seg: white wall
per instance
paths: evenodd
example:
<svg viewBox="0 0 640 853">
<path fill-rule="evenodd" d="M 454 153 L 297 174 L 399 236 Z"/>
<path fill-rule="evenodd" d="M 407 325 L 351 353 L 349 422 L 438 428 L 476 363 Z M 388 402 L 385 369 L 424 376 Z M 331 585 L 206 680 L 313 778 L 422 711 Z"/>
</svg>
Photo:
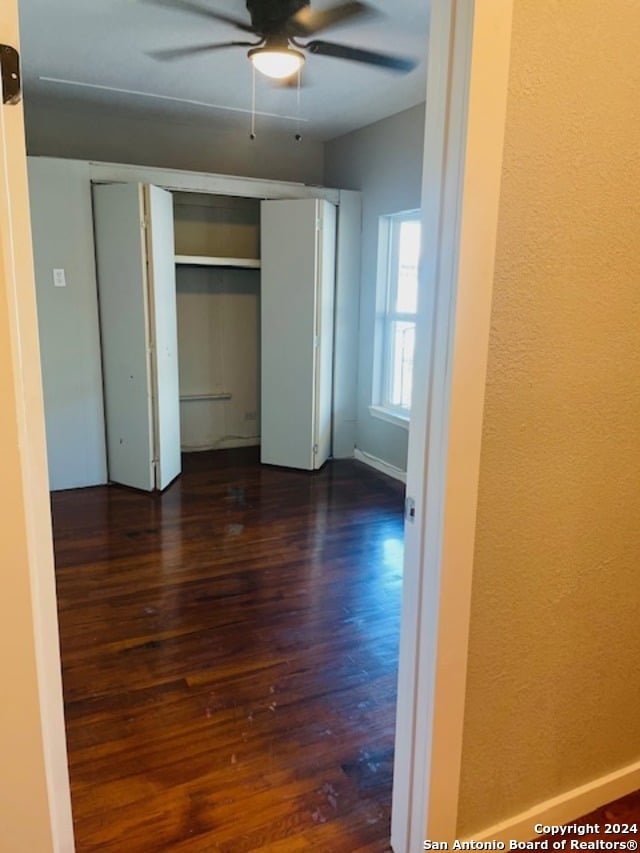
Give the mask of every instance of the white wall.
<svg viewBox="0 0 640 853">
<path fill-rule="evenodd" d="M 357 419 L 356 442 L 358 450 L 371 455 L 403 471 L 406 467 L 408 433 L 406 429 L 373 417 L 368 411 L 372 400 L 379 216 L 420 207 L 420 201 L 424 131 L 424 104 L 409 110 L 329 142 L 325 147 L 325 183 L 330 186 L 338 186 L 362 191 L 362 244 L 359 319 L 359 343 L 353 354 L 358 363 Z"/>
<path fill-rule="evenodd" d="M 27 153 L 32 156 L 60 157 L 157 166 L 176 169 L 321 184 L 323 172 L 323 144 L 306 138 L 302 143 L 295 142 L 294 133 L 260 129 L 255 141 L 249 140 L 248 128 L 217 130 L 215 111 L 188 123 L 178 123 L 152 113 L 114 112 L 87 102 L 72 103 L 62 99 L 44 103 L 26 98 Z"/>
<path fill-rule="evenodd" d="M 92 223 L 91 194 L 88 165 L 76 162 L 59 163 L 31 158 L 29 162 L 29 178 L 42 371 L 45 406 L 50 487 L 55 490 L 106 483 L 106 460 L 97 295 Z M 53 269 L 65 269 L 67 287 L 53 287 Z"/>
</svg>

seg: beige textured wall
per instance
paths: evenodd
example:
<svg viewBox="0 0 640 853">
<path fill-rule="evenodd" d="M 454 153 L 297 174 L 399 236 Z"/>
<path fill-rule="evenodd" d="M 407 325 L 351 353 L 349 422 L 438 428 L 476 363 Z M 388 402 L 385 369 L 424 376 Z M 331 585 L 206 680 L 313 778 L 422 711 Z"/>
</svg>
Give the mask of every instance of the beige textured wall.
<svg viewBox="0 0 640 853">
<path fill-rule="evenodd" d="M 0 853 L 71 853 L 74 849 L 63 712 L 53 554 L 47 480 L 43 406 L 41 385 L 22 108 L 18 106 L 3 107 L 0 122 L 0 427 L 2 510 L 0 517 L 0 574 L 3 582 L 0 597 L 0 791 Z M 0 19 L 0 42 L 18 46 L 17 2 L 4 2 Z"/>
<path fill-rule="evenodd" d="M 479 496 L 459 825 L 459 834 L 471 833 L 640 758 L 640 631 L 638 623 L 638 572 L 640 564 L 640 88 L 640 7 L 637 0 L 515 0 L 512 58 Z"/>
</svg>

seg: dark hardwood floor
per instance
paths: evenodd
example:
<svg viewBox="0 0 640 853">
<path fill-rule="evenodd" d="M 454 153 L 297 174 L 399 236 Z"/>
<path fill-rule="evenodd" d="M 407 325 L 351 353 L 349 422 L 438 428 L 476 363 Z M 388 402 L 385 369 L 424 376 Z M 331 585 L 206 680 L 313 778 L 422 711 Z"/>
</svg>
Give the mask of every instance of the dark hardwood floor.
<svg viewBox="0 0 640 853">
<path fill-rule="evenodd" d="M 388 850 L 403 538 L 401 486 L 354 462 L 334 462 L 315 475 L 259 466 L 252 450 L 185 456 L 184 475 L 159 497 L 113 487 L 55 493 L 53 507 L 67 731 L 77 851 L 112 850 L 121 853 L 154 853 L 165 850 L 216 853 L 313 850 L 340 853 Z"/>
</svg>

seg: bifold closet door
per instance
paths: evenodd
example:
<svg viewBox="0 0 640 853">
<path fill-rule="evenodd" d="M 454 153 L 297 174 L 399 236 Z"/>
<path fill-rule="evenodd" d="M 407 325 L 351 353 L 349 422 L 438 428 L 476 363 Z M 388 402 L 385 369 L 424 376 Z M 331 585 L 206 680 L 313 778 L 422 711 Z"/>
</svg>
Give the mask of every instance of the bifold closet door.
<svg viewBox="0 0 640 853">
<path fill-rule="evenodd" d="M 98 280 L 109 481 L 148 491 L 166 486 L 180 471 L 179 396 L 177 381 L 177 336 L 175 316 L 175 273 L 173 247 L 172 199 L 168 192 L 136 184 L 114 184 L 94 186 L 94 219 Z"/>
<path fill-rule="evenodd" d="M 316 303 L 316 337 L 315 392 L 314 444 L 315 448 L 314 467 L 319 469 L 332 454 L 333 425 L 333 384 L 334 350 L 335 284 L 336 250 L 336 232 L 337 218 L 335 206 L 325 201 L 319 201 L 319 230 L 317 266 Z"/>
<path fill-rule="evenodd" d="M 261 207 L 261 458 L 263 463 L 308 470 L 320 468 L 331 453 L 333 318 L 335 219 L 335 207 L 320 199 L 263 201 Z"/>
<path fill-rule="evenodd" d="M 173 199 L 171 193 L 154 186 L 144 186 L 147 226 L 147 239 L 152 355 L 152 389 L 154 404 L 154 412 L 156 472 L 156 488 L 161 490 L 167 487 L 181 472 L 181 452 L 176 281 Z"/>
</svg>

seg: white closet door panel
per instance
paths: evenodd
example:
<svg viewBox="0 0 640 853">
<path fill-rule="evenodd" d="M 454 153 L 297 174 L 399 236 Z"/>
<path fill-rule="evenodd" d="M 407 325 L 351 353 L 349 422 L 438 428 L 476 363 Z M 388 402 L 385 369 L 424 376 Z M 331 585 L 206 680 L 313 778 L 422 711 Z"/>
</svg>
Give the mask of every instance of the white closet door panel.
<svg viewBox="0 0 640 853">
<path fill-rule="evenodd" d="M 173 201 L 171 193 L 153 186 L 146 186 L 144 190 L 147 219 L 147 241 L 149 264 L 149 289 L 151 308 L 151 332 L 153 349 L 152 374 L 153 385 L 156 469 L 155 487 L 162 490 L 167 487 L 181 472 L 178 348 L 173 210 Z"/>
<path fill-rule="evenodd" d="M 327 461 L 332 451 L 333 395 L 333 357 L 335 289 L 336 235 L 336 208 L 327 201 L 319 201 L 320 220 L 318 257 L 319 263 L 317 288 L 316 329 L 316 336 L 319 346 L 316 362 L 315 445 L 317 449 L 314 458 L 314 468 L 319 468 Z"/>
<path fill-rule="evenodd" d="M 308 470 L 314 468 L 315 374 L 315 290 L 317 271 L 317 229 L 318 203 L 316 199 L 264 201 L 261 206 L 261 251 L 262 263 L 261 286 L 261 461 L 265 463 Z"/>
<path fill-rule="evenodd" d="M 147 294 L 143 191 L 141 185 L 116 184 L 94 186 L 94 213 L 105 403 L 105 413 L 109 480 L 150 492 L 154 487 L 153 454 L 153 413 L 148 331 L 149 327 L 149 310 Z"/>
</svg>

